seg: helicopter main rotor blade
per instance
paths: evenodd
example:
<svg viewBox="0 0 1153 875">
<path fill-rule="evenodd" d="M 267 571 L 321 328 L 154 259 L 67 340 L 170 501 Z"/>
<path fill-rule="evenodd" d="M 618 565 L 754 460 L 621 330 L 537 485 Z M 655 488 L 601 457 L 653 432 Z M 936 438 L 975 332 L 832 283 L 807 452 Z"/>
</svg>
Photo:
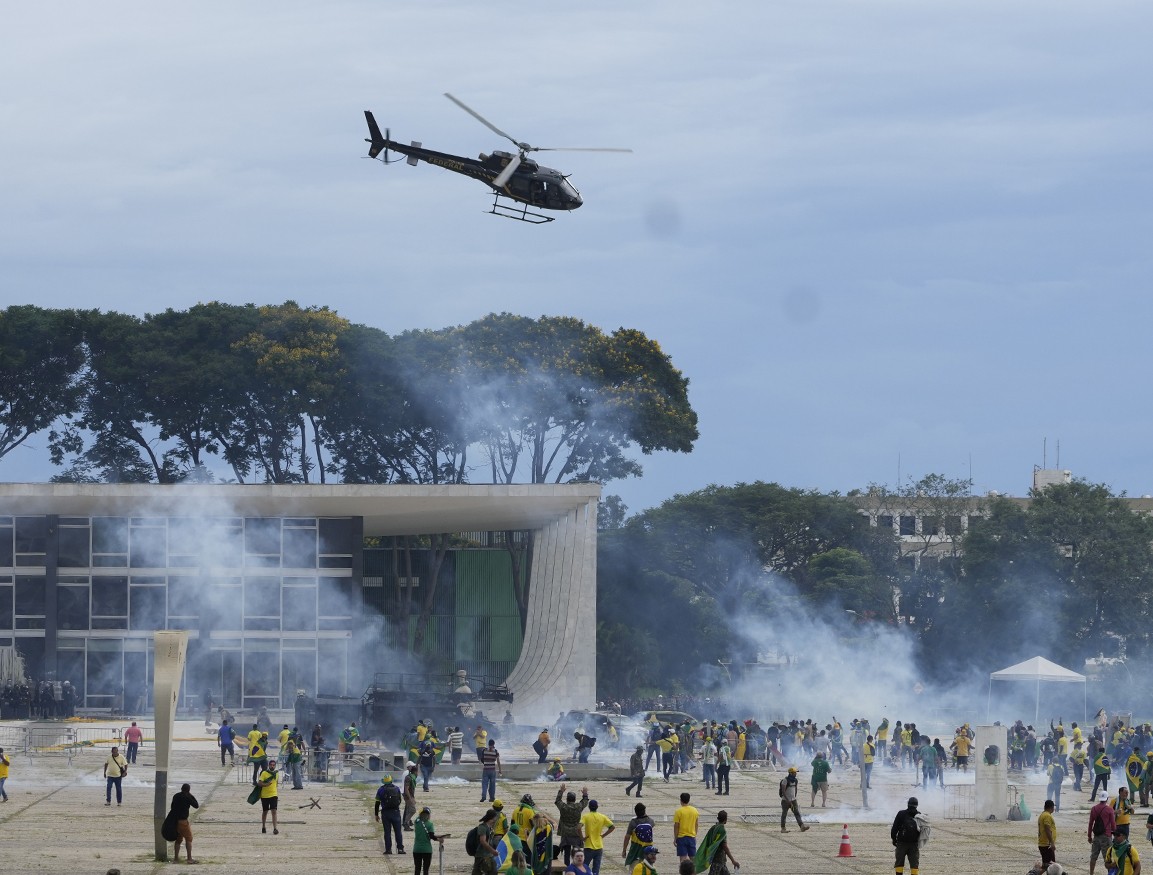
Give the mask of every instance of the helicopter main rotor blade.
<svg viewBox="0 0 1153 875">
<path fill-rule="evenodd" d="M 492 185 L 498 189 L 503 188 L 516 170 L 521 162 L 521 156 L 518 154 L 512 158 L 498 176 L 493 180 Z"/>
<path fill-rule="evenodd" d="M 448 92 L 443 95 L 446 97 L 460 108 L 472 116 L 495 133 L 509 140 L 520 148 L 522 148 L 522 144 L 514 138 L 494 125 L 474 110 Z"/>
<path fill-rule="evenodd" d="M 533 147 L 527 151 L 570 151 L 593 152 L 603 152 L 632 153 L 633 149 L 627 148 L 591 147 Z"/>
</svg>

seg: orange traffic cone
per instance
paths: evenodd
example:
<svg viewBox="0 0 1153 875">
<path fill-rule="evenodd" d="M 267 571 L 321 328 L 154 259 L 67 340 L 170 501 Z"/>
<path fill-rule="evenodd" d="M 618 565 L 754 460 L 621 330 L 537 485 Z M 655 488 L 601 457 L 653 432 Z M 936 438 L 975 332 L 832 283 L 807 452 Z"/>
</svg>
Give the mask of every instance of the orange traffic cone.
<svg viewBox="0 0 1153 875">
<path fill-rule="evenodd" d="M 849 857 L 854 857 L 848 833 L 847 824 L 843 824 L 843 832 L 839 851 L 837 856 L 840 858 Z"/>
</svg>

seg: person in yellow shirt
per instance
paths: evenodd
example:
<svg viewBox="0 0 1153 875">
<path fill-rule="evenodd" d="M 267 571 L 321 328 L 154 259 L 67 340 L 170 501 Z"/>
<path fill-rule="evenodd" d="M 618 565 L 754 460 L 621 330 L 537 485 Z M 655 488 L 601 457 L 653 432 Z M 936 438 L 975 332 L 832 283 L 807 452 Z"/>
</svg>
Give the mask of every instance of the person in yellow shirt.
<svg viewBox="0 0 1153 875">
<path fill-rule="evenodd" d="M 1038 816 L 1038 844 L 1043 868 L 1056 861 L 1056 829 L 1054 816 L 1055 804 L 1052 800 L 1047 800 L 1044 804 L 1044 811 Z"/>
<path fill-rule="evenodd" d="M 680 860 L 692 860 L 696 854 L 696 840 L 699 818 L 699 811 L 690 804 L 691 795 L 687 793 L 680 793 L 681 806 L 675 810 L 673 818 L 674 836 L 677 855 Z"/>
<path fill-rule="evenodd" d="M 874 739 L 872 735 L 867 735 L 866 739 L 862 745 L 861 752 L 866 785 L 866 789 L 871 789 L 871 772 L 873 767 L 875 756 L 875 750 Z"/>
<path fill-rule="evenodd" d="M 482 753 L 487 749 L 488 733 L 481 725 L 478 725 L 473 735 L 474 743 L 478 761 L 482 760 Z"/>
<path fill-rule="evenodd" d="M 6 781 L 9 775 L 10 761 L 4 752 L 4 748 L 0 747 L 0 801 L 7 802 L 8 798 L 5 787 Z"/>
<path fill-rule="evenodd" d="M 954 764 L 954 770 L 959 769 L 966 772 L 972 745 L 972 741 L 965 732 L 959 732 L 954 739 L 952 746 L 955 755 Z"/>
<path fill-rule="evenodd" d="M 656 864 L 656 860 L 659 850 L 654 846 L 648 846 L 644 849 L 642 859 L 633 867 L 631 875 L 657 875 Z"/>
<path fill-rule="evenodd" d="M 1128 840 L 1130 830 L 1131 816 L 1134 812 L 1134 807 L 1131 801 L 1128 788 L 1123 786 L 1119 788 L 1117 796 L 1109 800 L 1110 806 L 1114 809 L 1115 817 L 1115 828 L 1123 833 Z"/>
<path fill-rule="evenodd" d="M 269 811 L 272 815 L 273 833 L 278 835 L 278 823 L 277 818 L 278 796 L 276 766 L 275 760 L 270 760 L 259 776 L 258 785 L 261 789 L 260 796 L 262 808 L 262 833 L 267 833 L 267 822 Z"/>
<path fill-rule="evenodd" d="M 589 800 L 588 809 L 581 817 L 581 825 L 584 838 L 584 844 L 586 863 L 593 875 L 600 875 L 600 869 L 604 846 L 603 839 L 614 831 L 615 825 L 611 819 L 599 812 L 597 800 Z"/>
</svg>

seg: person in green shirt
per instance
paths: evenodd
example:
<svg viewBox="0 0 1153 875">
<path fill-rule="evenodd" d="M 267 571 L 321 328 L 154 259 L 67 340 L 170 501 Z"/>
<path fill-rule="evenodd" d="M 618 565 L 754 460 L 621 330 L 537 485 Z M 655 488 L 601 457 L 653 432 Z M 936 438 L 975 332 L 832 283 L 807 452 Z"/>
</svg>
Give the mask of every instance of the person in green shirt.
<svg viewBox="0 0 1153 875">
<path fill-rule="evenodd" d="M 811 763 L 812 770 L 811 783 L 812 796 L 810 806 L 814 808 L 817 792 L 821 793 L 822 802 L 821 807 L 826 807 L 828 786 L 828 776 L 831 771 L 831 764 L 823 753 L 818 753 Z"/>
<path fill-rule="evenodd" d="M 432 855 L 432 842 L 436 841 L 442 846 L 445 839 L 448 835 L 438 835 L 431 819 L 431 810 L 426 806 L 420 811 L 413 828 L 414 833 L 413 842 L 414 875 L 429 875 Z"/>
</svg>

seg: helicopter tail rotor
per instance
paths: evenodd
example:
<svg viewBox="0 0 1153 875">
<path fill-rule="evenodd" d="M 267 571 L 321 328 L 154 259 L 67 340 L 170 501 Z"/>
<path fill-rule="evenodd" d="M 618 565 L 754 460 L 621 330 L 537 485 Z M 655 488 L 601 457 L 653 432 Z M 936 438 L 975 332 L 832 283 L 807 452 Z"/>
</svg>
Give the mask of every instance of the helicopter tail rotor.
<svg viewBox="0 0 1153 875">
<path fill-rule="evenodd" d="M 388 136 L 382 135 L 372 113 L 366 110 L 365 115 L 371 138 L 366 138 L 366 142 L 370 143 L 370 147 L 368 156 L 375 159 L 382 151 L 386 154 L 384 159 L 387 164 L 387 150 Z"/>
</svg>

